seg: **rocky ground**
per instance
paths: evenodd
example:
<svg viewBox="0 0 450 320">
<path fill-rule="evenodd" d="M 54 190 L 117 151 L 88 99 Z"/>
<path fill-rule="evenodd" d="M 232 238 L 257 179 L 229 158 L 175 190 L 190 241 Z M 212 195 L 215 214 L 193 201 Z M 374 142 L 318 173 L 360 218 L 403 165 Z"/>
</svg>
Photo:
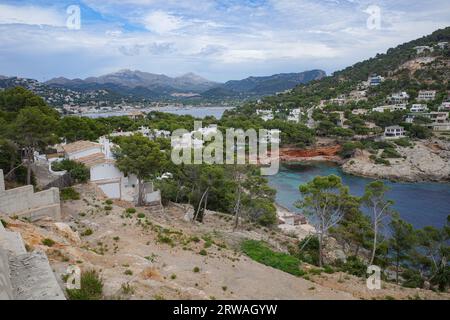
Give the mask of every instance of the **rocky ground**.
<svg viewBox="0 0 450 320">
<path fill-rule="evenodd" d="M 450 181 L 450 143 L 439 140 L 429 140 L 427 141 L 416 141 L 412 147 L 397 147 L 397 151 L 401 154 L 402 158 L 387 159 L 391 165 L 375 164 L 370 158 L 370 153 L 366 151 L 357 151 L 355 156 L 344 164 L 342 168 L 346 173 L 363 176 L 384 179 L 413 182 L 426 181 L 437 181 L 441 182 Z"/>
<path fill-rule="evenodd" d="M 177 205 L 168 206 L 163 213 L 140 208 L 133 215 L 125 211 L 132 206 L 125 202 L 116 202 L 107 211 L 104 199 L 88 186 L 79 186 L 82 200 L 63 202 L 63 221 L 47 220 L 32 224 L 28 222 L 2 217 L 10 230 L 20 232 L 29 251 L 35 249 L 45 251 L 61 285 L 64 286 L 63 276 L 70 265 L 77 265 L 84 270 L 98 270 L 104 282 L 105 299 L 351 299 L 370 298 L 383 299 L 387 296 L 402 299 L 410 299 L 416 297 L 436 299 L 450 299 L 448 295 L 438 295 L 430 291 L 400 288 L 394 285 L 382 290 L 368 293 L 364 281 L 347 275 L 326 274 L 297 277 L 255 262 L 240 252 L 240 244 L 244 239 L 265 240 L 276 250 L 286 251 L 288 245 L 295 244 L 298 240 L 291 234 L 247 224 L 243 227 L 233 232 L 233 222 L 230 216 L 209 211 L 203 224 L 193 223 L 184 219 L 186 212 L 184 207 Z M 52 246 L 42 244 L 45 238 L 55 241 Z M 302 266 L 308 270 L 314 267 Z"/>
</svg>

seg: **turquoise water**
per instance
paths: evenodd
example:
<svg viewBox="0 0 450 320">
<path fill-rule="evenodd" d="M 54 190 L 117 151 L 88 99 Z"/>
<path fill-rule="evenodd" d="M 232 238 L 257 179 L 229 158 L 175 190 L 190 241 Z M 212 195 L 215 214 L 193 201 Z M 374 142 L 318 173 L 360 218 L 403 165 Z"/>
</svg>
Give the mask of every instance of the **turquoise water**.
<svg viewBox="0 0 450 320">
<path fill-rule="evenodd" d="M 217 119 L 220 119 L 225 111 L 228 110 L 233 109 L 233 107 L 225 107 L 221 106 L 213 107 L 215 106 L 207 107 L 185 107 L 187 108 L 171 107 L 170 106 L 163 108 L 152 108 L 142 109 L 146 112 L 157 111 L 179 115 L 190 115 L 196 118 L 204 118 L 208 116 L 213 116 Z M 116 116 L 121 116 L 129 114 L 129 112 L 121 111 L 116 112 L 100 113 L 86 113 L 82 115 L 90 118 L 104 118 Z"/>
<path fill-rule="evenodd" d="M 442 227 L 446 222 L 447 215 L 450 215 L 450 184 L 430 183 L 398 183 L 385 181 L 386 185 L 392 189 L 387 194 L 387 198 L 395 202 L 394 207 L 403 219 L 411 223 L 414 227 L 419 228 L 431 225 L 431 226 Z M 313 163 L 309 164 L 301 164 L 283 165 L 277 175 L 268 177 L 270 185 L 277 190 L 277 202 L 285 207 L 297 212 L 301 211 L 294 206 L 294 202 L 300 198 L 298 188 L 300 184 L 308 182 L 318 175 L 323 176 L 333 174 L 340 176 L 347 187 L 348 185 L 352 194 L 360 196 L 364 193 L 364 188 L 372 179 L 354 176 L 343 173 L 339 167 L 331 163 Z"/>
</svg>

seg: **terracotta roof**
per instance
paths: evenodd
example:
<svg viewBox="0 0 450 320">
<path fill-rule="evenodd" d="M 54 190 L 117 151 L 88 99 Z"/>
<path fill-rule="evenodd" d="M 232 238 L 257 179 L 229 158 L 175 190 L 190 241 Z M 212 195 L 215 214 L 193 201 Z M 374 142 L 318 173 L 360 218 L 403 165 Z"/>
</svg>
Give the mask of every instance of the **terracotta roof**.
<svg viewBox="0 0 450 320">
<path fill-rule="evenodd" d="M 91 155 L 74 160 L 81 163 L 82 163 L 88 167 L 93 167 L 99 164 L 108 163 L 114 163 L 114 160 L 108 159 L 106 159 L 104 154 L 102 153 L 96 153 Z"/>
<path fill-rule="evenodd" d="M 71 153 L 78 152 L 91 149 L 95 147 L 101 147 L 101 145 L 100 144 L 89 141 L 78 141 L 76 142 L 64 145 L 62 147 L 65 153 Z"/>
</svg>

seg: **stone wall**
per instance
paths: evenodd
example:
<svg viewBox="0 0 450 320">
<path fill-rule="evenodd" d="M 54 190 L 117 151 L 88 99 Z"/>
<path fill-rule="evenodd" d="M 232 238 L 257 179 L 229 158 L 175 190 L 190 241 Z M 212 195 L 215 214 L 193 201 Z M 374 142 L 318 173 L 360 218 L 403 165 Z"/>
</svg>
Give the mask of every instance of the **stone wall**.
<svg viewBox="0 0 450 320">
<path fill-rule="evenodd" d="M 14 298 L 13 293 L 13 289 L 10 280 L 10 273 L 8 257 L 6 251 L 1 248 L 0 249 L 0 300 L 13 300 Z M 0 232 L 2 232 L 1 229 Z M 0 224 L 1 226 L 1 221 Z"/>
<path fill-rule="evenodd" d="M 30 219 L 33 221 L 38 219 L 44 216 L 48 216 L 56 219 L 60 219 L 60 207 L 59 188 L 52 188 L 35 194 L 33 186 L 26 186 L 9 190 L 4 190 L 3 172 L 0 169 L 0 211 L 1 211 L 10 216 L 16 215 L 20 217 L 25 217 Z"/>
</svg>

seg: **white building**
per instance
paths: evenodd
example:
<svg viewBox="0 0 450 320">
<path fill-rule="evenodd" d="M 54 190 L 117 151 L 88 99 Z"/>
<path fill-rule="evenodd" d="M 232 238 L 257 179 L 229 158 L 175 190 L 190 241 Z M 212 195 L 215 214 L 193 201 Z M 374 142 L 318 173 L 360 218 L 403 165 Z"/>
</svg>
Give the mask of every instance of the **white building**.
<svg viewBox="0 0 450 320">
<path fill-rule="evenodd" d="M 368 82 L 369 86 L 377 86 L 381 84 L 384 80 L 384 77 L 377 75 L 371 75 L 370 77 L 369 75 Z"/>
<path fill-rule="evenodd" d="M 406 104 L 397 104 L 395 105 L 388 105 L 376 107 L 371 110 L 374 112 L 381 112 L 381 113 L 386 111 L 390 112 L 397 111 L 403 111 L 407 109 Z"/>
<path fill-rule="evenodd" d="M 441 42 L 437 43 L 437 46 L 442 50 L 448 47 L 448 42 Z"/>
<path fill-rule="evenodd" d="M 417 54 L 421 54 L 427 51 L 429 52 L 433 52 L 434 51 L 433 47 L 427 46 L 417 46 L 413 48 L 415 49 Z"/>
<path fill-rule="evenodd" d="M 405 131 L 403 127 L 399 126 L 390 126 L 385 128 L 384 137 L 386 139 L 399 139 L 405 137 Z"/>
<path fill-rule="evenodd" d="M 427 105 L 421 104 L 413 104 L 411 107 L 410 111 L 415 113 L 419 113 L 428 111 L 428 109 Z"/>
<path fill-rule="evenodd" d="M 291 111 L 288 117 L 288 121 L 299 122 L 301 118 L 301 109 L 297 108 L 299 109 L 295 109 L 291 110 Z"/>
<path fill-rule="evenodd" d="M 439 108 L 439 111 L 450 111 L 450 101 L 445 101 L 447 102 L 443 102 Z"/>
<path fill-rule="evenodd" d="M 410 97 L 406 92 L 400 92 L 392 94 L 389 98 L 389 101 L 394 104 L 400 104 L 407 103 Z"/>
<path fill-rule="evenodd" d="M 274 118 L 273 112 L 270 110 L 264 110 L 258 109 L 257 111 L 256 109 L 256 114 L 261 117 L 262 120 L 266 121 L 273 120 Z"/>
<path fill-rule="evenodd" d="M 357 115 L 366 115 L 369 111 L 370 110 L 364 109 L 353 109 L 352 112 L 352 114 Z"/>
<path fill-rule="evenodd" d="M 421 90 L 419 92 L 417 100 L 422 101 L 432 101 L 435 99 L 436 95 L 436 91 L 434 90 Z"/>
</svg>

